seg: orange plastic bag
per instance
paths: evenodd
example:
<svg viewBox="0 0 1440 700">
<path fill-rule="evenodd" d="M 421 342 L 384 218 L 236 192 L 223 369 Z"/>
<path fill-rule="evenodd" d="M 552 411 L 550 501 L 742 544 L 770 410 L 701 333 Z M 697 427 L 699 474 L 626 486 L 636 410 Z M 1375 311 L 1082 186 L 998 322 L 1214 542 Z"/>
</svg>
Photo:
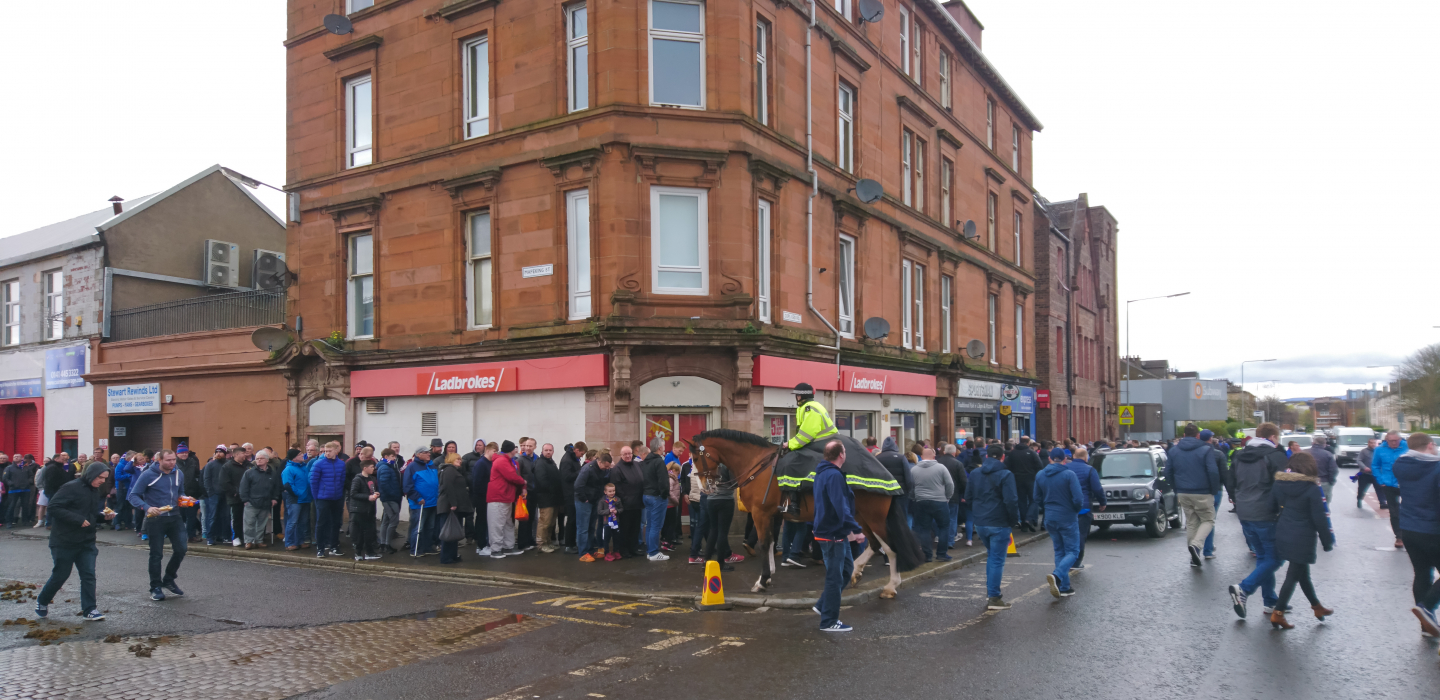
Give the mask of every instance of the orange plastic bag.
<svg viewBox="0 0 1440 700">
<path fill-rule="evenodd" d="M 514 509 L 514 516 L 516 520 L 521 521 L 528 520 L 529 516 L 529 512 L 524 499 L 517 499 Z"/>
</svg>

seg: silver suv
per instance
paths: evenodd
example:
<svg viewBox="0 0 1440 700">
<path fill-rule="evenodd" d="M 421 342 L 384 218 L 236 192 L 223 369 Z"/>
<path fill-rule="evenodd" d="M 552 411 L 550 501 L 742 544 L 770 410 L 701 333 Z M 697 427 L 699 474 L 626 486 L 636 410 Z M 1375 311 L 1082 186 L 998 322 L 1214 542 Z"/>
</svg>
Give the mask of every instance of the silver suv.
<svg viewBox="0 0 1440 700">
<path fill-rule="evenodd" d="M 1099 473 L 1108 504 L 1105 511 L 1091 510 L 1094 523 L 1103 532 L 1114 524 L 1144 526 L 1149 536 L 1155 538 L 1163 537 L 1169 527 L 1181 527 L 1181 515 L 1174 490 L 1162 479 L 1167 459 L 1165 452 L 1159 447 L 1108 450 L 1097 453 L 1091 461 L 1093 466 Z"/>
</svg>

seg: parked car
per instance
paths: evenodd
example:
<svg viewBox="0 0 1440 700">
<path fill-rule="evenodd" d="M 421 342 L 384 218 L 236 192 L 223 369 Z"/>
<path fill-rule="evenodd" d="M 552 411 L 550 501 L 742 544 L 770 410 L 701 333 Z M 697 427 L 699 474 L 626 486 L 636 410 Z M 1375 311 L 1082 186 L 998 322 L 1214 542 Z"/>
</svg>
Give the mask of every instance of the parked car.
<svg viewBox="0 0 1440 700">
<path fill-rule="evenodd" d="M 1162 538 L 1170 527 L 1181 528 L 1182 518 L 1174 490 L 1162 479 L 1167 459 L 1165 452 L 1157 447 L 1104 450 L 1095 455 L 1092 464 L 1099 473 L 1108 504 L 1104 512 L 1092 510 L 1094 523 L 1102 532 L 1117 524 L 1143 526 L 1150 537 Z"/>
</svg>

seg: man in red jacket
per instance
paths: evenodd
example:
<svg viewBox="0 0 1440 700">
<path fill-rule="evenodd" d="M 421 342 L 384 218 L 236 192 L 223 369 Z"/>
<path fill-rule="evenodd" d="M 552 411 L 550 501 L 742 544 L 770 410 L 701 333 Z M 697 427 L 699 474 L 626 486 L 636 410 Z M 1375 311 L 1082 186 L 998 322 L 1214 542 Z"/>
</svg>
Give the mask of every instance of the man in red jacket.
<svg viewBox="0 0 1440 700">
<path fill-rule="evenodd" d="M 512 441 L 507 440 L 502 443 L 500 452 L 493 457 L 490 478 L 486 495 L 486 511 L 489 534 L 491 557 L 498 558 L 523 553 L 515 546 L 516 530 L 513 510 L 516 500 L 525 496 L 525 482 L 514 465 L 516 446 Z"/>
</svg>

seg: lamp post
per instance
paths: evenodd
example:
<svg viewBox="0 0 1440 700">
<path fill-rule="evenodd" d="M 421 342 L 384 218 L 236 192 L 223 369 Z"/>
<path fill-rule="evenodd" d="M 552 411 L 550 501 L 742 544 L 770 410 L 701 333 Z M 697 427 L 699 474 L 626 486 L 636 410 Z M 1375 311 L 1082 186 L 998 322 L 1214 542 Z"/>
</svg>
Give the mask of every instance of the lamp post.
<svg viewBox="0 0 1440 700">
<path fill-rule="evenodd" d="M 1397 393 L 1400 406 L 1399 411 L 1399 416 L 1400 430 L 1406 430 L 1406 423 L 1404 415 L 1405 411 L 1403 403 L 1403 379 L 1397 371 L 1396 375 Z M 1398 370 L 1399 365 L 1366 366 L 1370 369 L 1381 368 L 1394 368 Z"/>
<path fill-rule="evenodd" d="M 1246 425 L 1247 421 L 1243 407 L 1243 398 L 1245 394 L 1244 365 L 1248 363 L 1255 362 L 1272 362 L 1277 360 L 1274 357 L 1269 359 L 1251 360 L 1242 361 L 1241 366 L 1241 383 L 1242 425 L 1242 429 L 1249 426 Z"/>
<path fill-rule="evenodd" d="M 1132 365 L 1130 351 L 1130 304 L 1143 301 L 1172 298 L 1189 295 L 1189 292 L 1157 296 L 1126 301 L 1126 359 L 1125 386 L 1125 404 L 1129 406 L 1129 395 Z M 1128 440 L 1129 430 L 1125 430 L 1125 439 Z"/>
</svg>

